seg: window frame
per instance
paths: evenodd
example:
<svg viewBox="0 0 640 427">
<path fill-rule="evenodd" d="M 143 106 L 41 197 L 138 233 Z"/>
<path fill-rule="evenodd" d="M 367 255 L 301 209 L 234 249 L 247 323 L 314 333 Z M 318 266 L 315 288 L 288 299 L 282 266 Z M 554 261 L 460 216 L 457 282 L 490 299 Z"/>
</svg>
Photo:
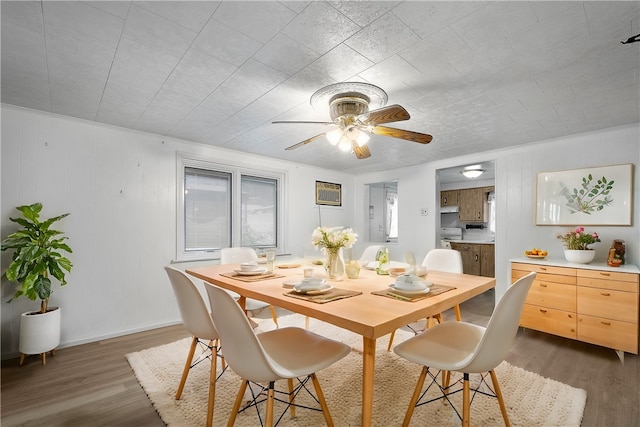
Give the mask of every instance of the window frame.
<svg viewBox="0 0 640 427">
<path fill-rule="evenodd" d="M 220 172 L 231 174 L 231 246 L 240 246 L 242 229 L 241 215 L 242 211 L 241 204 L 241 176 L 246 176 L 276 180 L 276 244 L 275 248 L 277 253 L 287 253 L 284 225 L 288 223 L 285 205 L 285 200 L 287 177 L 287 172 L 281 170 L 266 168 L 258 170 L 239 163 L 227 162 L 223 163 L 207 157 L 178 152 L 176 158 L 177 169 L 176 226 L 176 261 L 218 260 L 220 256 L 220 249 L 196 251 L 185 251 L 185 199 L 184 195 L 185 175 L 185 168 L 195 168 Z M 263 247 L 256 247 L 256 249 L 263 249 Z"/>
</svg>

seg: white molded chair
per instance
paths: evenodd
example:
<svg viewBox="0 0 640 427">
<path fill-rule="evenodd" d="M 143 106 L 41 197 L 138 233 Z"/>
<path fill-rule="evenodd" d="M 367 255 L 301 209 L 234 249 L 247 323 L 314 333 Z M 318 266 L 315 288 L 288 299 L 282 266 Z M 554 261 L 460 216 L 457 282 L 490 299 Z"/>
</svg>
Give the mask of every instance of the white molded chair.
<svg viewBox="0 0 640 427">
<path fill-rule="evenodd" d="M 461 255 L 459 251 L 451 249 L 433 249 L 427 253 L 421 265 L 428 270 L 463 274 L 463 264 Z M 455 305 L 454 308 L 455 315 L 457 320 L 461 322 L 461 314 L 459 305 Z"/>
<path fill-rule="evenodd" d="M 450 249 L 433 249 L 427 253 L 421 265 L 428 270 L 463 274 L 462 258 L 459 251 Z M 440 313 L 428 319 L 424 329 L 430 327 L 434 318 L 440 323 L 442 323 L 442 314 Z M 454 305 L 454 311 L 457 321 L 461 321 L 461 314 L 459 305 Z M 395 331 L 391 334 L 387 350 L 390 351 L 393 341 L 395 335 Z"/>
<path fill-rule="evenodd" d="M 220 251 L 220 264 L 238 264 L 243 262 L 256 261 L 258 260 L 258 256 L 254 249 L 250 247 L 232 247 L 230 248 L 222 248 Z M 246 298 L 245 309 L 248 312 L 261 310 L 269 306 L 273 320 L 277 327 L 278 325 L 277 316 L 274 307 L 265 302 L 249 298 Z M 238 294 L 229 291 L 234 298 L 239 298 Z"/>
<path fill-rule="evenodd" d="M 463 426 L 468 426 L 470 417 L 470 398 L 469 373 L 482 373 L 481 382 L 485 382 L 486 372 L 490 374 L 494 391 L 499 403 L 506 427 L 510 425 L 503 398 L 494 369 L 503 361 L 509 350 L 517 332 L 524 303 L 536 274 L 532 272 L 516 281 L 506 292 L 495 308 L 486 328 L 466 322 L 447 322 L 436 325 L 420 334 L 405 341 L 394 348 L 394 352 L 404 359 L 423 365 L 423 367 L 404 419 L 403 426 L 408 426 L 416 406 L 420 404 L 421 391 L 427 374 L 433 379 L 430 385 L 436 384 L 448 401 L 448 395 L 461 390 L 451 391 L 449 372 L 454 371 L 463 373 L 462 384 L 463 399 L 462 422 Z M 448 372 L 441 388 L 437 383 L 435 375 L 429 372 L 429 368 Z M 476 389 L 473 394 L 477 392 L 488 394 Z"/>
<path fill-rule="evenodd" d="M 184 326 L 193 336 L 181 379 L 174 399 L 179 400 L 183 391 L 190 369 L 206 357 L 210 357 L 211 361 L 209 384 L 209 392 L 206 425 L 211 427 L 214 413 L 215 385 L 217 378 L 217 360 L 219 348 L 218 343 L 219 336 L 205 303 L 193 280 L 183 271 L 167 266 L 165 270 L 169 277 L 177 302 Z M 212 353 L 203 353 L 194 364 L 195 351 L 198 343 L 204 344 Z M 224 358 L 222 358 L 223 373 L 225 368 Z"/>
<path fill-rule="evenodd" d="M 251 327 L 246 317 L 234 299 L 222 289 L 207 282 L 205 285 L 214 314 L 214 321 L 218 328 L 226 360 L 232 370 L 243 379 L 227 425 L 233 426 L 249 381 L 256 383 L 268 383 L 267 387 L 262 387 L 267 393 L 267 400 L 265 425 L 269 427 L 273 425 L 273 414 L 275 395 L 275 381 L 287 378 L 289 391 L 287 403 L 293 417 L 295 414 L 294 399 L 301 387 L 306 389 L 305 385 L 310 378 L 313 383 L 321 409 L 328 427 L 333 424 L 316 372 L 326 368 L 343 358 L 351 351 L 350 347 L 344 344 L 321 336 L 301 328 L 287 327 L 257 334 Z M 293 378 L 305 377 L 294 390 Z M 248 406 L 257 405 L 255 398 Z"/>
<path fill-rule="evenodd" d="M 362 267 L 365 267 L 368 262 L 371 262 L 376 261 L 376 257 L 378 250 L 384 245 L 371 245 L 367 247 L 366 247 L 361 256 L 359 259 L 359 262 Z"/>
</svg>

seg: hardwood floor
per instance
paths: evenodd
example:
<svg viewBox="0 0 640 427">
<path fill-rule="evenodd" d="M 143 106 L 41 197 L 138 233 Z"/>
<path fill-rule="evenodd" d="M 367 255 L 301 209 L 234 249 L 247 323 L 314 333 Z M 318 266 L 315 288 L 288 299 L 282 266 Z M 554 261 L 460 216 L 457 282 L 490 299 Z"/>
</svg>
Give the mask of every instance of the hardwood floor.
<svg viewBox="0 0 640 427">
<path fill-rule="evenodd" d="M 41 366 L 39 356 L 30 356 L 20 368 L 18 359 L 3 360 L 1 372 L 1 423 L 3 427 L 24 426 L 70 427 L 81 426 L 164 426 L 123 356 L 127 353 L 174 341 L 188 335 L 182 326 L 178 325 L 74 347 L 57 350 L 55 358 L 48 357 L 46 366 Z M 587 402 L 582 423 L 584 427 L 593 426 L 640 427 L 640 357 L 626 353 L 623 366 L 614 351 L 600 347 L 520 328 L 507 360 L 511 364 L 570 385 L 587 390 Z M 493 290 L 461 305 L 463 320 L 485 325 L 493 308 Z M 445 319 L 454 319 L 453 312 L 446 312 Z M 264 311 L 260 316 L 270 317 L 269 311 Z"/>
</svg>

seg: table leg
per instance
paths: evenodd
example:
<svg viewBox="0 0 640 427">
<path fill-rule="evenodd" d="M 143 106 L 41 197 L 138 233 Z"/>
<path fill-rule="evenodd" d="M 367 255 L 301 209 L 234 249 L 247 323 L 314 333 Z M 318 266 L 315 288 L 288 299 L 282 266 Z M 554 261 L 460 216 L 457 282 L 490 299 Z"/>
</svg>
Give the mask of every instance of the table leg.
<svg viewBox="0 0 640 427">
<path fill-rule="evenodd" d="M 362 426 L 372 426 L 372 421 L 373 394 L 375 361 L 376 343 L 376 339 L 374 339 L 363 337 L 363 386 L 362 409 Z"/>
</svg>

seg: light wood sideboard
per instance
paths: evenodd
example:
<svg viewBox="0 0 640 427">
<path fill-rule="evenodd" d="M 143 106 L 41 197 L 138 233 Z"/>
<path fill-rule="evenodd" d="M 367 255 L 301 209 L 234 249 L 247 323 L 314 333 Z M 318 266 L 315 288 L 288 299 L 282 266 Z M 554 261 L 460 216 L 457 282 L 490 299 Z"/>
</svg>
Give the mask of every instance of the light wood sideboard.
<svg viewBox="0 0 640 427">
<path fill-rule="evenodd" d="M 532 271 L 538 273 L 528 295 L 521 318 L 521 326 L 614 349 L 623 362 L 624 352 L 639 354 L 639 283 L 640 271 L 635 265 L 625 265 L 618 268 L 608 266 L 604 263 L 578 264 L 557 260 L 531 260 L 527 258 L 511 259 L 511 269 L 512 283 Z"/>
</svg>

